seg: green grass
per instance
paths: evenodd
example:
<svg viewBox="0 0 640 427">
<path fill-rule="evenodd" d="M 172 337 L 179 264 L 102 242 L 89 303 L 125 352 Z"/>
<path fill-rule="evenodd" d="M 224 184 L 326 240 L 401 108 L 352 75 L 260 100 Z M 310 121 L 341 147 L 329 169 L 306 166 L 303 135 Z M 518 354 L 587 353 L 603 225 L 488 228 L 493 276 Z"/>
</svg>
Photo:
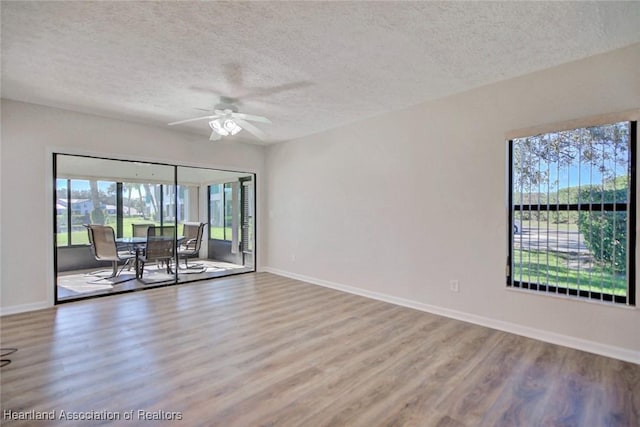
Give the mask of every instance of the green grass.
<svg viewBox="0 0 640 427">
<path fill-rule="evenodd" d="M 87 231 L 75 231 L 71 233 L 72 237 L 73 244 L 88 244 L 88 238 Z M 68 246 L 68 234 L 65 232 L 61 233 L 56 233 L 56 242 L 57 246 Z"/>
<path fill-rule="evenodd" d="M 626 277 L 620 274 L 614 275 L 610 269 L 600 265 L 595 265 L 591 269 L 581 268 L 570 268 L 567 264 L 568 259 L 565 254 L 553 252 L 535 251 L 530 251 L 514 249 L 513 254 L 514 266 L 513 279 L 519 281 L 575 289 L 604 293 L 614 295 L 626 296 L 627 288 Z"/>
<path fill-rule="evenodd" d="M 210 226 L 210 235 L 212 239 L 214 239 L 225 240 L 224 236 L 225 234 L 225 227 L 222 227 Z M 226 234 L 227 238 L 226 240 L 231 240 L 232 232 L 231 227 L 226 227 Z"/>
<path fill-rule="evenodd" d="M 138 217 L 128 218 L 124 217 L 123 220 L 123 237 L 132 237 L 132 224 L 137 224 L 142 223 L 160 225 L 160 223 L 155 221 L 142 219 Z M 85 228 L 83 226 L 82 230 L 76 231 L 72 231 L 71 236 L 71 241 L 73 245 L 78 245 L 89 244 L 88 238 L 88 234 Z M 68 234 L 64 232 L 56 235 L 57 246 L 67 246 L 68 242 Z M 115 219 L 108 217 L 105 225 L 109 225 L 115 228 L 116 224 Z"/>
<path fill-rule="evenodd" d="M 125 218 L 123 220 L 123 237 L 132 237 L 132 224 L 137 223 L 153 224 L 160 225 L 159 222 L 148 220 L 144 220 L 140 218 Z M 81 231 L 72 231 L 71 236 L 73 246 L 74 245 L 89 245 L 87 230 L 83 228 Z M 218 227 L 210 226 L 211 238 L 216 239 L 224 240 L 224 227 Z M 57 246 L 68 246 L 68 233 L 66 232 L 56 234 L 56 240 Z M 227 240 L 231 240 L 231 227 L 226 227 Z M 115 221 L 109 219 L 105 225 L 109 225 L 115 228 Z M 181 227 L 179 227 L 177 232 L 181 233 Z M 203 238 L 207 238 L 206 234 Z"/>
</svg>

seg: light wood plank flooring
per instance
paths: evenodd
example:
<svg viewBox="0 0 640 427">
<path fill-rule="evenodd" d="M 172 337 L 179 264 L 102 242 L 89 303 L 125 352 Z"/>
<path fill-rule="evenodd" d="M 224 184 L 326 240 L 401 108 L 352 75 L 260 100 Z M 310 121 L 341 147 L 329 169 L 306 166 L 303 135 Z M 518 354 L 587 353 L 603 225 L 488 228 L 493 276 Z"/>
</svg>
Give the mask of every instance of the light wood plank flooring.
<svg viewBox="0 0 640 427">
<path fill-rule="evenodd" d="M 2 317 L 2 347 L 18 347 L 11 364 L 1 369 L 2 425 L 106 425 L 106 421 L 64 420 L 41 422 L 8 420 L 6 411 L 56 411 L 54 416 L 107 415 L 122 417 L 112 425 L 262 426 L 587 426 L 640 426 L 640 366 L 634 365 L 288 279 L 266 273 L 253 273 L 226 278 L 83 301 L 40 311 Z M 140 420 L 138 410 L 149 411 L 148 417 L 182 417 L 177 422 Z M 133 420 L 124 421 L 124 417 L 133 410 Z"/>
</svg>

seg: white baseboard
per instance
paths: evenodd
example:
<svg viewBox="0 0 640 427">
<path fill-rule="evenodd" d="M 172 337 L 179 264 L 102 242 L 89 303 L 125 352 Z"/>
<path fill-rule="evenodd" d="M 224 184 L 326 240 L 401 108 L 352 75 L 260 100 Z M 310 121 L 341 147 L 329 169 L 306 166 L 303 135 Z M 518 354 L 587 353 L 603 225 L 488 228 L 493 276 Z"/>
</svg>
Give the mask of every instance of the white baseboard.
<svg viewBox="0 0 640 427">
<path fill-rule="evenodd" d="M 3 307 L 0 308 L 0 316 L 15 314 L 32 311 L 48 308 L 53 306 L 45 300 L 41 302 L 33 303 Z"/>
<path fill-rule="evenodd" d="M 633 363 L 640 364 L 640 352 L 561 334 L 486 317 L 458 311 L 405 299 L 386 294 L 376 292 L 298 274 L 270 267 L 263 267 L 261 271 L 267 272 L 321 286 L 394 304 L 466 322 L 550 343 L 605 356 Z"/>
</svg>

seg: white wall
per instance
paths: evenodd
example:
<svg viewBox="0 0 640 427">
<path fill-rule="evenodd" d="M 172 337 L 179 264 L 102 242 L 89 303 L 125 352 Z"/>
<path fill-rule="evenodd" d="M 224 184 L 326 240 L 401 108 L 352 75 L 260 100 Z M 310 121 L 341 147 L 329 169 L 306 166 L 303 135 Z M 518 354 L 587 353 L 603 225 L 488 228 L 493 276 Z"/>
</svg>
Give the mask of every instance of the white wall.
<svg viewBox="0 0 640 427">
<path fill-rule="evenodd" d="M 640 311 L 636 309 L 539 295 L 505 288 L 505 269 L 507 252 L 506 199 L 506 131 L 638 108 L 640 104 L 640 44 L 635 46 L 478 89 L 337 129 L 268 148 L 266 166 L 268 186 L 267 270 L 515 332 L 640 363 Z M 450 278 L 460 280 L 460 293 L 449 291 Z"/>
<path fill-rule="evenodd" d="M 50 306 L 53 302 L 53 205 L 52 152 L 90 154 L 112 158 L 146 160 L 182 165 L 207 167 L 254 172 L 258 175 L 258 199 L 262 194 L 263 188 L 264 147 L 243 144 L 213 143 L 205 137 L 172 130 L 7 100 L 2 99 L 1 154 L 1 217 L 0 252 L 0 306 L 2 314 Z M 257 234 L 258 262 L 261 258 L 261 235 Z M 256 227 L 259 234 L 263 228 L 259 222 Z M 262 218 L 258 209 L 258 221 Z"/>
</svg>

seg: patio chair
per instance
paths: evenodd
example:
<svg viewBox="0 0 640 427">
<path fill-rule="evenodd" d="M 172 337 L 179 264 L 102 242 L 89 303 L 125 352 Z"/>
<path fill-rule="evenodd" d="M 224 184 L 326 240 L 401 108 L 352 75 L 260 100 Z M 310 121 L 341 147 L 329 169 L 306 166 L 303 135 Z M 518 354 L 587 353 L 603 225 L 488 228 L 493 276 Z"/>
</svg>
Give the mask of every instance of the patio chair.
<svg viewBox="0 0 640 427">
<path fill-rule="evenodd" d="M 87 227 L 92 253 L 97 261 L 112 261 L 112 274 L 107 277 L 103 277 L 98 280 L 108 279 L 116 277 L 122 272 L 124 268 L 130 265 L 135 256 L 127 251 L 118 251 L 115 237 L 115 233 L 112 227 L 108 226 L 90 224 L 85 226 Z M 118 263 L 124 261 L 122 268 L 118 271 Z"/>
<path fill-rule="evenodd" d="M 166 264 L 166 270 L 167 274 L 172 274 L 171 263 L 174 256 L 175 240 L 176 235 L 174 226 L 152 226 L 147 227 L 147 240 L 145 253 L 138 258 L 138 277 L 141 281 L 144 273 L 145 266 L 153 261 Z"/>
<path fill-rule="evenodd" d="M 89 245 L 90 245 L 90 250 L 91 254 L 94 258 L 96 257 L 95 252 L 95 248 L 93 243 L 93 239 L 91 230 L 89 228 L 90 224 L 83 224 L 83 226 L 87 229 Z M 84 274 L 87 276 L 97 276 L 105 272 L 104 268 L 99 270 L 94 271 L 86 273 Z"/>
<path fill-rule="evenodd" d="M 143 224 L 131 224 L 132 226 L 132 237 L 147 237 L 147 231 L 150 226 L 155 226 L 155 224 L 145 223 Z"/>
<path fill-rule="evenodd" d="M 132 238 L 146 238 L 147 234 L 148 228 L 156 225 L 151 223 L 144 223 L 140 224 L 132 224 Z M 146 249 L 144 244 L 139 244 L 130 252 L 135 253 L 136 249 L 139 253 L 144 254 Z"/>
<path fill-rule="evenodd" d="M 194 256 L 198 256 L 201 246 L 204 230 L 207 223 L 184 223 L 183 233 L 184 239 L 178 248 L 178 262 L 182 257 L 185 263 L 183 269 L 187 270 L 187 272 L 196 273 L 204 272 L 207 268 L 202 264 L 188 264 L 188 259 Z"/>
</svg>

